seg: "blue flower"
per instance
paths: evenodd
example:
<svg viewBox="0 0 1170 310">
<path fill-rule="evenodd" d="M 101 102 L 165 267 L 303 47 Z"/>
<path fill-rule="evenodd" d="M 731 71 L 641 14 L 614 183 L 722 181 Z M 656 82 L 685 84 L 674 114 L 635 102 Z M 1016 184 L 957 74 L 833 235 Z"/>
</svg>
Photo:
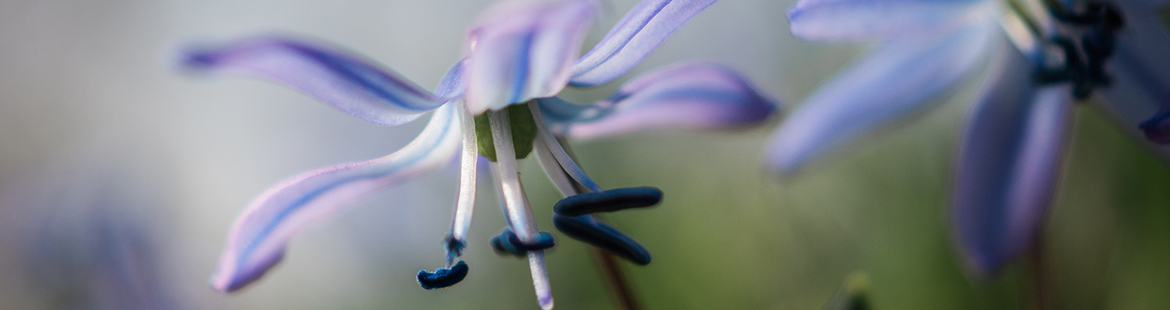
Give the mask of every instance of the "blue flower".
<svg viewBox="0 0 1170 310">
<path fill-rule="evenodd" d="M 517 175 L 517 160 L 534 151 L 550 179 L 566 197 L 579 195 L 586 198 L 562 201 L 573 214 L 557 216 L 554 221 L 566 234 L 640 263 L 649 263 L 649 257 L 637 243 L 584 213 L 607 211 L 605 204 L 626 203 L 624 207 L 644 207 L 658 203 L 658 190 L 601 190 L 567 155 L 557 138 L 590 139 L 643 130 L 674 128 L 712 129 L 754 125 L 767 119 L 778 109 L 776 103 L 757 92 L 744 78 L 728 68 L 709 64 L 685 64 L 648 73 L 625 84 L 611 98 L 583 106 L 554 97 L 567 85 L 587 87 L 607 83 L 627 72 L 692 17 L 715 0 L 646 0 L 633 9 L 588 54 L 575 58 L 598 6 L 591 0 L 570 0 L 539 3 L 505 3 L 491 7 L 468 31 L 464 59 L 456 63 L 432 93 L 395 74 L 333 48 L 281 38 L 255 38 L 222 47 L 190 51 L 183 62 L 188 67 L 209 73 L 256 77 L 287 85 L 349 114 L 376 125 L 391 126 L 407 123 L 433 110 L 429 123 L 412 143 L 385 157 L 310 171 L 281 182 L 254 200 L 235 221 L 211 285 L 219 291 L 234 291 L 254 281 L 279 262 L 290 239 L 309 225 L 324 221 L 361 196 L 384 187 L 403 182 L 440 167 L 460 152 L 461 173 L 453 224 L 446 243 L 447 257 L 445 268 L 419 274 L 419 284 L 428 289 L 450 286 L 467 275 L 467 264 L 458 260 L 465 245 L 474 205 L 478 156 L 487 156 L 503 200 L 509 229 L 491 243 L 500 250 L 528 258 L 539 303 L 545 309 L 553 306 L 542 251 L 552 245 L 551 235 L 538 231 Z"/>
<path fill-rule="evenodd" d="M 988 57 L 993 64 L 969 110 L 958 157 L 953 190 L 952 215 L 954 230 L 969 269 L 982 276 L 993 272 L 1031 247 L 1051 202 L 1070 131 L 1073 99 L 1087 99 L 1094 93 L 1101 94 L 1104 109 L 1117 115 L 1121 126 L 1137 135 L 1145 134 L 1161 155 L 1170 155 L 1170 146 L 1155 143 L 1170 141 L 1170 88 L 1170 63 L 1163 58 L 1170 50 L 1170 35 L 1158 19 L 1156 3 L 1136 0 L 1112 0 L 1102 3 L 1061 3 L 1024 0 L 1013 9 L 991 0 L 801 0 L 789 10 L 792 34 L 805 39 L 821 41 L 874 41 L 878 44 L 870 53 L 818 88 L 778 131 L 765 157 L 771 169 L 790 175 L 817 158 L 928 107 Z"/>
</svg>

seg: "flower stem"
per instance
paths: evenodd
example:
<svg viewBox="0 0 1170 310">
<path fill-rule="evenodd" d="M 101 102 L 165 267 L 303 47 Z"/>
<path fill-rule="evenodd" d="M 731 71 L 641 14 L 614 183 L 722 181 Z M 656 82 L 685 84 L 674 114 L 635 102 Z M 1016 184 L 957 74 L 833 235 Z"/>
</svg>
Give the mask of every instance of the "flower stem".
<svg viewBox="0 0 1170 310">
<path fill-rule="evenodd" d="M 596 266 L 604 279 L 612 301 L 614 302 L 617 309 L 628 310 L 636 310 L 641 309 L 640 303 L 629 282 L 622 267 L 613 255 L 599 248 L 590 246 L 590 252 Z M 570 158 L 576 162 L 575 154 L 562 139 L 557 139 L 556 143 L 560 144 Z M 590 191 L 583 185 L 574 181 L 573 185 L 579 193 Z M 600 214 L 594 214 L 594 217 L 598 222 L 603 220 Z"/>
<path fill-rule="evenodd" d="M 1053 309 L 1051 298 L 1053 288 L 1048 278 L 1048 267 L 1045 259 L 1044 250 L 1044 244 L 1040 241 L 1044 238 L 1038 236 L 1032 247 L 1028 252 L 1027 265 L 1029 281 L 1030 308 L 1034 310 L 1048 310 Z"/>
<path fill-rule="evenodd" d="M 630 286 L 623 269 L 613 255 L 605 251 L 595 247 L 590 247 L 594 261 L 604 278 L 610 293 L 611 297 L 618 309 L 631 310 L 636 310 L 641 308 L 636 296 Z"/>
</svg>

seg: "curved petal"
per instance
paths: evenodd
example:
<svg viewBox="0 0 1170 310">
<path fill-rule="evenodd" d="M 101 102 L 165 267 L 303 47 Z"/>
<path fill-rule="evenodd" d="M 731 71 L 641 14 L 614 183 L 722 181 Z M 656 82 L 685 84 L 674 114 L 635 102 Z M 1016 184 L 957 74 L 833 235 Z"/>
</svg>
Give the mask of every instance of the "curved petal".
<svg viewBox="0 0 1170 310">
<path fill-rule="evenodd" d="M 987 19 L 988 15 L 998 11 L 996 1 L 974 0 L 801 0 L 789 9 L 788 14 L 792 34 L 802 39 L 836 41 L 842 40 L 895 39 L 906 38 L 913 35 L 950 29 L 973 22 Z"/>
<path fill-rule="evenodd" d="M 447 98 L 433 98 L 431 94 L 408 80 L 360 59 L 330 49 L 288 39 L 276 38 L 254 38 L 236 43 L 223 48 L 190 50 L 185 55 L 182 65 L 187 68 L 221 74 L 239 75 L 265 79 L 299 90 L 344 112 L 374 124 L 386 126 L 393 126 L 411 121 L 443 104 Z"/>
<path fill-rule="evenodd" d="M 718 0 L 644 0 L 622 18 L 593 49 L 573 64 L 571 85 L 581 87 L 595 86 L 606 83 L 624 74 L 640 62 L 691 18 Z"/>
<path fill-rule="evenodd" d="M 996 271 L 1006 263 L 1024 253 L 1034 241 L 1046 211 L 1052 200 L 1071 126 L 1072 112 L 1070 86 L 1066 84 L 1036 89 L 1032 86 L 1030 64 L 1017 51 L 1008 51 L 1007 59 L 999 69 L 999 73 L 978 96 L 968 115 L 968 123 L 963 135 L 955 175 L 952 218 L 957 239 L 969 267 L 979 274 L 986 275 Z"/>
<path fill-rule="evenodd" d="M 469 31 L 470 60 L 468 66 L 466 102 L 472 114 L 479 114 L 487 110 L 499 110 L 511 104 L 525 102 L 533 98 L 554 96 L 568 84 L 571 62 L 579 51 L 583 39 L 596 11 L 595 3 L 587 0 L 572 0 L 552 3 L 518 5 L 509 3 L 490 9 L 483 22 Z"/>
<path fill-rule="evenodd" d="M 992 23 L 966 29 L 953 35 L 929 40 L 896 41 L 887 43 L 820 87 L 781 126 L 775 136 L 766 156 L 767 163 L 772 170 L 784 173 L 793 173 L 810 161 L 869 133 L 923 108 L 932 98 L 950 87 L 975 65 L 994 40 L 995 28 Z"/>
<path fill-rule="evenodd" d="M 778 111 L 778 104 L 757 91 L 748 81 L 732 69 L 713 64 L 696 63 L 675 66 L 643 75 L 624 85 L 608 99 L 588 106 L 566 102 L 556 97 L 537 99 L 551 132 L 555 135 L 581 139 L 591 139 L 638 131 L 677 128 L 697 129 L 742 127 L 761 123 Z"/>
<path fill-rule="evenodd" d="M 1131 133 L 1140 136 L 1139 126 L 1143 122 L 1161 114 L 1164 104 L 1170 101 L 1170 64 L 1165 57 L 1170 51 L 1170 33 L 1158 19 L 1157 10 L 1152 6 L 1124 1 L 1117 1 L 1122 7 L 1126 16 L 1125 25 L 1118 34 L 1116 49 L 1112 58 L 1108 60 L 1106 69 L 1112 80 L 1111 85 L 1102 89 L 1102 94 L 1106 100 L 1101 104 L 1119 119 L 1123 127 Z M 1141 139 L 1156 150 L 1164 158 L 1170 159 L 1170 145 L 1151 143 L 1146 138 Z"/>
<path fill-rule="evenodd" d="M 460 138 L 459 117 L 453 104 L 447 104 L 437 110 L 426 127 L 415 140 L 400 150 L 387 156 L 369 161 L 342 165 L 311 171 L 283 181 L 254 200 L 235 221 L 220 259 L 218 269 L 211 281 L 213 288 L 227 292 L 234 291 L 258 279 L 282 258 L 287 244 L 292 237 L 307 227 L 330 218 L 351 202 L 377 189 L 413 178 L 447 163 L 459 147 Z"/>
</svg>

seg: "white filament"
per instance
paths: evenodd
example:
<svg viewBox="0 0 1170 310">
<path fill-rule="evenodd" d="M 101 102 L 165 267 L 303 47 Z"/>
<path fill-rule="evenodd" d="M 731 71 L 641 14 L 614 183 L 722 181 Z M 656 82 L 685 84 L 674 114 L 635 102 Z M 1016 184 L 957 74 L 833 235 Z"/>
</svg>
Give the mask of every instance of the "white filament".
<svg viewBox="0 0 1170 310">
<path fill-rule="evenodd" d="M 521 241 L 527 243 L 536 241 L 539 233 L 533 216 L 518 176 L 517 162 L 512 139 L 510 122 L 507 111 L 488 111 L 489 121 L 496 153 L 496 172 L 500 187 L 504 197 L 506 213 L 513 231 Z M 553 301 L 542 251 L 529 251 L 528 255 L 535 292 L 541 307 L 545 309 L 552 309 Z"/>
<path fill-rule="evenodd" d="M 1000 26 L 1012 44 L 1022 53 L 1030 58 L 1034 58 L 1043 57 L 1038 53 L 1042 53 L 1039 43 L 1034 35 L 1019 16 L 1014 13 L 1010 12 L 1000 20 Z"/>
<path fill-rule="evenodd" d="M 476 185 L 478 150 L 473 116 L 468 111 L 464 104 L 457 102 L 452 104 L 457 104 L 462 132 L 462 151 L 460 163 L 460 181 L 458 189 L 458 194 L 451 232 L 451 237 L 460 242 L 464 242 L 472 221 L 476 195 Z M 449 261 L 448 265 L 454 262 Z M 453 260 L 453 256 L 448 260 Z"/>
<path fill-rule="evenodd" d="M 547 144 L 541 139 L 534 140 L 534 151 L 543 171 L 551 182 L 556 187 L 563 197 L 567 197 L 579 194 L 577 190 L 573 185 L 567 174 L 563 170 L 549 150 Z"/>
<path fill-rule="evenodd" d="M 546 149 L 550 152 L 565 172 L 582 185 L 593 192 L 600 192 L 602 191 L 597 184 L 592 181 L 575 163 L 555 138 L 549 131 L 544 121 L 538 104 L 529 102 L 528 106 L 532 114 L 538 130 L 536 141 L 541 141 L 546 145 Z"/>
</svg>

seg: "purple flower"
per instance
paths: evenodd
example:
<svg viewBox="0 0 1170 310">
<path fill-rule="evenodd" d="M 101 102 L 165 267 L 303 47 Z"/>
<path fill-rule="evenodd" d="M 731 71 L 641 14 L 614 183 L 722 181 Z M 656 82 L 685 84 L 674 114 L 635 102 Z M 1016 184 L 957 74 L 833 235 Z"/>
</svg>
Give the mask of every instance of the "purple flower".
<svg viewBox="0 0 1170 310">
<path fill-rule="evenodd" d="M 952 205 L 953 229 L 968 266 L 979 275 L 990 274 L 1030 247 L 1051 202 L 1071 126 L 1072 99 L 1087 99 L 1094 93 L 1102 94 L 1103 107 L 1117 115 L 1121 126 L 1135 134 L 1151 137 L 1145 141 L 1164 155 L 1170 155 L 1167 139 L 1170 115 L 1170 62 L 1163 61 L 1170 48 L 1170 32 L 1158 21 L 1156 1 L 1127 0 L 1081 3 L 1025 0 L 1014 10 L 989 0 L 801 0 L 788 11 L 793 34 L 804 39 L 823 41 L 877 41 L 873 51 L 816 90 L 777 132 L 766 159 L 771 168 L 785 174 L 794 173 L 814 159 L 928 107 L 987 58 L 991 58 L 991 72 L 980 81 L 983 86 L 969 110 L 956 167 Z"/>
<path fill-rule="evenodd" d="M 258 279 L 282 258 L 288 241 L 306 227 L 329 218 L 356 199 L 375 190 L 414 178 L 447 163 L 460 152 L 461 174 L 452 228 L 446 242 L 447 258 L 445 269 L 419 273 L 419 283 L 429 289 L 450 286 L 467 274 L 467 264 L 458 260 L 464 247 L 474 204 L 478 155 L 488 158 L 505 206 L 509 229 L 492 243 L 499 249 L 528 258 L 539 303 L 545 309 L 553 307 L 542 250 L 552 245 L 551 236 L 538 230 L 517 176 L 516 160 L 534 151 L 545 170 L 565 196 L 579 195 L 578 187 L 594 198 L 643 201 L 654 194 L 643 191 L 604 191 L 581 171 L 562 148 L 558 138 L 597 138 L 635 131 L 672 128 L 712 129 L 760 124 L 776 111 L 776 103 L 757 92 L 747 81 L 729 68 L 708 64 L 684 64 L 636 77 L 608 99 L 589 105 L 573 104 L 555 97 L 565 86 L 592 86 L 607 83 L 627 72 L 692 17 L 715 0 L 646 0 L 633 9 L 587 55 L 575 58 L 597 8 L 593 1 L 570 0 L 539 3 L 506 3 L 490 8 L 468 31 L 464 59 L 455 64 L 433 93 L 367 61 L 325 46 L 279 38 L 255 38 L 222 47 L 190 52 L 184 64 L 211 73 L 257 77 L 293 87 L 355 117 L 378 125 L 391 126 L 408 122 L 434 110 L 427 126 L 412 143 L 385 157 L 310 171 L 281 182 L 253 201 L 235 221 L 211 285 L 219 291 L 234 291 Z M 585 215 L 559 218 L 567 227 L 586 229 L 570 236 L 648 262 L 649 256 L 637 256 L 640 245 Z"/>
</svg>

